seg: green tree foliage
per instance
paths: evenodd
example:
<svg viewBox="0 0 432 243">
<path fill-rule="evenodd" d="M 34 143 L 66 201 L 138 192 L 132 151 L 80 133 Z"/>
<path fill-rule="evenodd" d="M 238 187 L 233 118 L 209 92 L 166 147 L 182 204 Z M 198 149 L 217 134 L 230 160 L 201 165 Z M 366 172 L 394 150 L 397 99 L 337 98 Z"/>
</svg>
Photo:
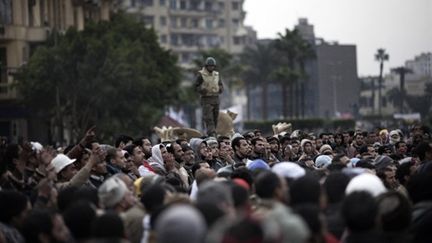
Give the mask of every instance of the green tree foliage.
<svg viewBox="0 0 432 243">
<path fill-rule="evenodd" d="M 305 69 L 305 63 L 315 57 L 315 51 L 312 45 L 303 39 L 297 29 L 292 30 L 286 29 L 284 34 L 279 33 L 279 38 L 267 43 L 258 43 L 256 46 L 245 49 L 241 59 L 244 66 L 243 76 L 247 86 L 260 85 L 262 88 L 262 113 L 261 111 L 263 121 L 267 119 L 267 96 L 268 84 L 272 83 L 276 83 L 280 84 L 282 92 L 281 102 L 283 107 L 281 115 L 286 118 L 303 115 L 304 105 L 304 84 L 301 82 L 307 79 L 307 75 Z"/>
<path fill-rule="evenodd" d="M 38 48 L 31 57 L 28 63 L 19 70 L 16 76 L 18 89 L 22 97 L 23 102 L 40 116 L 45 118 L 60 127 L 65 126 L 71 129 L 73 137 L 83 133 L 83 130 L 92 125 L 96 125 L 99 132 L 105 139 L 120 132 L 135 134 L 139 132 L 147 133 L 156 120 L 162 115 L 164 106 L 171 104 L 176 100 L 180 81 L 180 70 L 176 65 L 176 57 L 159 46 L 155 32 L 145 28 L 142 24 L 123 14 L 118 14 L 109 22 L 91 23 L 82 31 L 70 28 L 62 35 L 54 33 L 46 44 Z"/>
</svg>

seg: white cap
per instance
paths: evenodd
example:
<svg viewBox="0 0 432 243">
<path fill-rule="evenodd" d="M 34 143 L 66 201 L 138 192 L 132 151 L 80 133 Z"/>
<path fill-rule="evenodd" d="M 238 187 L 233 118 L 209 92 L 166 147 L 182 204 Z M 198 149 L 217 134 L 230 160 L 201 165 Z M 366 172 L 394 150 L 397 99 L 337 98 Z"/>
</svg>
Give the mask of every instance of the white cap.
<svg viewBox="0 0 432 243">
<path fill-rule="evenodd" d="M 272 167 L 272 171 L 278 175 L 285 178 L 296 179 L 301 177 L 305 175 L 306 174 L 304 168 L 303 168 L 297 164 L 292 162 L 279 162 L 281 163 L 277 163 Z"/>
<path fill-rule="evenodd" d="M 371 195 L 375 197 L 387 191 L 382 181 L 375 175 L 368 173 L 363 173 L 353 178 L 349 183 L 346 188 L 345 193 L 347 195 L 355 191 L 366 191 L 370 193 Z"/>
<path fill-rule="evenodd" d="M 40 153 L 42 151 L 43 147 L 39 142 L 31 142 L 32 150 L 36 152 L 36 153 Z"/>
<path fill-rule="evenodd" d="M 316 158 L 315 165 L 319 168 L 326 168 L 331 164 L 332 158 L 330 156 L 326 155 L 320 155 Z"/>
<path fill-rule="evenodd" d="M 75 159 L 71 159 L 67 156 L 63 154 L 58 154 L 51 162 L 51 164 L 54 168 L 55 172 L 58 173 L 62 170 L 67 166 L 75 162 L 77 160 Z"/>
</svg>

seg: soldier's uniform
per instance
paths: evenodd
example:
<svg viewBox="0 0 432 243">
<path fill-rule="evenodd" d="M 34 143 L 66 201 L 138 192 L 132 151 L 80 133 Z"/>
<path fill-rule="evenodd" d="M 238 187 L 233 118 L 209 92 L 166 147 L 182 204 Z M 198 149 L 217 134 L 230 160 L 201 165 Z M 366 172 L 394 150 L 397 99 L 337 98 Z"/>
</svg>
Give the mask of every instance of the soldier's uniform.
<svg viewBox="0 0 432 243">
<path fill-rule="evenodd" d="M 223 85 L 218 72 L 216 71 L 209 72 L 205 66 L 199 72 L 196 80 L 195 87 L 201 98 L 203 124 L 207 131 L 207 135 L 216 137 L 216 130 L 219 111 L 219 96 L 223 91 Z M 206 62 L 206 66 L 209 65 L 215 66 L 216 63 L 214 59 L 207 58 Z"/>
</svg>

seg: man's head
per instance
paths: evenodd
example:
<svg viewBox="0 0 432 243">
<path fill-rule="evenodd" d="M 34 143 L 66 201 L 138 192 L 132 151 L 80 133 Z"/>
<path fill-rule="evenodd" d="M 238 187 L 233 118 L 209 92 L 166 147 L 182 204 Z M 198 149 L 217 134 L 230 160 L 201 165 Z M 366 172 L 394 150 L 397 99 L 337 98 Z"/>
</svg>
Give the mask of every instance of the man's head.
<svg viewBox="0 0 432 243">
<path fill-rule="evenodd" d="M 29 213 L 25 220 L 22 231 L 26 242 L 43 243 L 49 242 L 58 243 L 69 242 L 70 238 L 70 234 L 69 230 L 65 224 L 61 215 L 47 210 L 38 209 Z"/>
<path fill-rule="evenodd" d="M 374 229 L 376 224 L 377 218 L 378 209 L 377 204 L 373 196 L 369 193 L 365 191 L 356 191 L 347 195 L 343 203 L 341 212 L 346 223 L 348 229 L 352 232 L 362 232 Z"/>
<path fill-rule="evenodd" d="M 231 144 L 235 154 L 240 157 L 243 158 L 247 158 L 249 154 L 250 148 L 249 150 L 249 145 L 245 138 L 241 137 L 236 137 L 236 138 L 232 140 L 232 144 Z"/>
<path fill-rule="evenodd" d="M 192 165 L 195 161 L 195 156 L 194 152 L 192 148 L 188 146 L 183 146 L 182 149 L 184 153 L 183 154 L 182 160 L 188 165 Z"/>
<path fill-rule="evenodd" d="M 356 133 L 354 136 L 354 142 L 356 146 L 362 146 L 364 143 L 364 138 L 362 133 Z"/>
<path fill-rule="evenodd" d="M 127 161 L 121 149 L 112 148 L 107 151 L 107 162 L 108 162 L 112 165 L 120 169 L 124 169 L 126 167 L 126 163 Z"/>
<path fill-rule="evenodd" d="M 400 142 L 396 142 L 395 146 L 396 152 L 397 154 L 404 155 L 407 153 L 408 149 L 406 142 L 402 141 L 398 141 Z"/>
<path fill-rule="evenodd" d="M 184 153 L 182 148 L 179 143 L 173 142 L 169 145 L 171 146 L 167 146 L 167 150 L 168 152 L 173 154 L 174 158 L 177 161 L 175 162 L 182 163 L 183 161 Z"/>
<path fill-rule="evenodd" d="M 21 227 L 27 213 L 30 210 L 31 206 L 29 201 L 25 195 L 19 192 L 15 191 L 0 191 L 0 222 L 14 227 Z"/>
<path fill-rule="evenodd" d="M 118 148 L 122 149 L 126 146 L 132 144 L 133 140 L 133 138 L 129 136 L 125 135 L 119 135 L 116 140 L 115 143 L 115 147 Z"/>
<path fill-rule="evenodd" d="M 264 140 L 259 137 L 256 137 L 251 140 L 252 147 L 253 145 L 253 150 L 254 154 L 261 156 L 265 155 L 266 149 Z"/>
<path fill-rule="evenodd" d="M 260 198 L 265 199 L 275 199 L 281 201 L 285 201 L 287 197 L 287 190 L 286 186 L 285 181 L 281 179 L 278 175 L 272 172 L 262 172 L 257 176 L 255 186 L 256 193 Z"/>
<path fill-rule="evenodd" d="M 270 144 L 271 152 L 275 154 L 279 152 L 280 146 L 279 140 L 275 137 L 271 137 L 267 138 L 268 143 Z"/>
<path fill-rule="evenodd" d="M 424 142 L 422 142 L 418 144 L 415 149 L 415 154 L 419 157 L 420 161 L 427 161 L 432 160 L 432 147 L 430 143 Z"/>
<path fill-rule="evenodd" d="M 119 212 L 123 212 L 127 210 L 135 204 L 135 199 L 132 192 L 128 188 L 124 182 L 120 178 L 113 176 L 105 181 L 99 188 L 98 191 L 99 201 L 103 204 L 104 208 L 109 209 L 113 209 Z"/>
<path fill-rule="evenodd" d="M 63 154 L 59 154 L 51 161 L 51 165 L 56 173 L 59 179 L 63 181 L 69 181 L 77 172 L 74 163 L 76 159 L 71 159 L 67 156 Z"/>
<path fill-rule="evenodd" d="M 125 147 L 124 150 L 126 150 L 129 155 L 129 159 L 137 166 L 141 166 L 144 159 L 144 154 L 139 146 L 137 146 L 133 144 L 132 144 Z"/>
<path fill-rule="evenodd" d="M 211 72 L 215 69 L 216 65 L 216 60 L 212 57 L 207 57 L 206 61 L 205 62 L 205 68 L 210 72 Z"/>
</svg>

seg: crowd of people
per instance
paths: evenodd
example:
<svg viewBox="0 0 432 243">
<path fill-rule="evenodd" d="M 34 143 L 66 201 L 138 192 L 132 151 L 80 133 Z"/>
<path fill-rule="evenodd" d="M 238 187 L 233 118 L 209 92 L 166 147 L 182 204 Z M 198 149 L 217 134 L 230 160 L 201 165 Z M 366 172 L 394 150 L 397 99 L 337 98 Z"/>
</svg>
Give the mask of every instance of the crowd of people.
<svg viewBox="0 0 432 243">
<path fill-rule="evenodd" d="M 149 138 L 120 135 L 113 144 L 99 144 L 94 128 L 90 129 L 77 144 L 64 148 L 55 148 L 35 142 L 18 144 L 6 143 L 1 144 L 0 177 L 0 242 L 13 243 L 83 242 L 182 243 L 219 242 L 227 243 L 244 242 L 285 242 L 289 243 L 384 242 L 432 242 L 432 231 L 428 229 L 432 224 L 432 141 L 428 127 L 417 125 L 408 130 L 345 131 L 338 133 L 308 134 L 299 130 L 266 136 L 259 129 L 231 136 L 183 138 L 153 143 Z"/>
</svg>

